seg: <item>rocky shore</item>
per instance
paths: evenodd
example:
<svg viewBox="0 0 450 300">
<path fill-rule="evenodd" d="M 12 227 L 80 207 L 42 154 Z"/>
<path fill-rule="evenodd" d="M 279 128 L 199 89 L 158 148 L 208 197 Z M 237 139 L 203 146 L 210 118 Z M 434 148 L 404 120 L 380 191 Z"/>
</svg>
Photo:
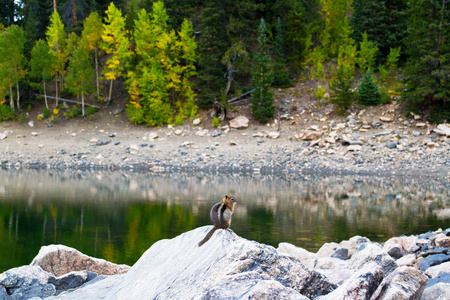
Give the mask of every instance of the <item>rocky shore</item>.
<svg viewBox="0 0 450 300">
<path fill-rule="evenodd" d="M 250 124 L 246 116 L 237 116 L 219 128 L 213 128 L 208 121 L 197 119 L 191 124 L 173 127 L 147 128 L 127 123 L 111 125 L 107 123 L 100 127 L 94 123 L 80 123 L 64 126 L 31 122 L 27 124 L 3 123 L 4 130 L 0 132 L 1 168 L 64 169 L 119 169 L 163 172 L 172 170 L 195 171 L 199 170 L 261 173 L 284 172 L 314 172 L 388 174 L 414 174 L 448 176 L 450 172 L 450 127 L 447 123 L 435 127 L 416 116 L 409 118 L 395 118 L 389 115 L 389 106 L 386 114 L 378 115 L 363 110 L 356 114 L 351 114 L 345 118 L 335 120 L 317 113 L 292 115 L 286 114 L 266 126 Z"/>
<path fill-rule="evenodd" d="M 71 248 L 61 245 L 44 246 L 29 265 L 12 269 L 0 274 L 0 299 L 204 299 L 318 299 L 450 299 L 450 229 L 409 236 L 394 237 L 381 244 L 360 236 L 356 236 L 340 243 L 326 243 L 314 254 L 291 244 L 281 243 L 277 249 L 270 246 L 247 240 L 225 230 L 220 230 L 201 248 L 197 244 L 209 230 L 209 225 L 185 233 L 172 239 L 159 241 L 146 251 L 134 266 L 116 265 L 101 259 L 91 258 Z"/>
</svg>

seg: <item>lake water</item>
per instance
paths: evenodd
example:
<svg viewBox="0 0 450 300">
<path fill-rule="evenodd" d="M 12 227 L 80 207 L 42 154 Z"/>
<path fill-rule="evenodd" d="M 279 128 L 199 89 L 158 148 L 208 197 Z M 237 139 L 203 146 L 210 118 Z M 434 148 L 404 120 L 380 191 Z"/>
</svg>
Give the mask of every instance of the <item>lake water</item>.
<svg viewBox="0 0 450 300">
<path fill-rule="evenodd" d="M 91 256 L 100 257 L 113 262 L 131 265 L 156 241 L 173 237 L 200 226 L 212 224 L 209 218 L 209 209 L 225 195 L 233 195 L 238 201 L 231 228 L 240 236 L 275 246 L 282 242 L 288 242 L 315 252 L 325 242 L 339 242 L 355 235 L 365 236 L 374 241 L 382 242 L 393 236 L 422 233 L 431 230 L 450 228 L 450 187 L 449 178 L 420 177 L 397 177 L 301 175 L 200 174 L 116 172 L 62 171 L 0 170 L 0 272 L 29 263 L 37 254 L 42 245 L 65 244 Z"/>
</svg>

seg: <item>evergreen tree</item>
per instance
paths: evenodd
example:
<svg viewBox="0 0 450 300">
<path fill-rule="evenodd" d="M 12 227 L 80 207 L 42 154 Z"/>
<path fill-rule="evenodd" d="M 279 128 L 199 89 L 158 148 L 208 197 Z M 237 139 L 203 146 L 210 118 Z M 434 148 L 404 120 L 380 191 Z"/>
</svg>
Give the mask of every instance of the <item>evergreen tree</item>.
<svg viewBox="0 0 450 300">
<path fill-rule="evenodd" d="M 363 33 L 363 39 L 361 43 L 360 44 L 360 50 L 358 54 L 358 64 L 361 71 L 364 71 L 374 67 L 376 58 L 376 55 L 378 51 L 378 48 L 370 41 L 368 39 L 367 33 Z"/>
<path fill-rule="evenodd" d="M 0 82 L 2 82 L 4 86 L 9 88 L 10 95 L 10 105 L 12 110 L 15 111 L 14 106 L 14 100 L 13 87 L 16 86 L 16 101 L 18 110 L 20 111 L 20 93 L 19 84 L 20 80 L 24 78 L 26 74 L 25 65 L 25 58 L 24 53 L 25 39 L 23 29 L 16 25 L 12 25 L 0 34 Z"/>
<path fill-rule="evenodd" d="M 126 35 L 125 28 L 125 19 L 122 15 L 121 11 L 111 2 L 106 13 L 105 23 L 103 26 L 101 49 L 108 54 L 108 60 L 106 61 L 106 65 L 103 70 L 106 80 L 110 80 L 108 102 L 112 100 L 112 88 L 114 80 L 121 76 L 124 69 L 125 62 L 129 53 L 129 40 Z"/>
<path fill-rule="evenodd" d="M 32 50 L 31 55 L 30 65 L 31 69 L 30 73 L 30 77 L 37 80 L 42 83 L 46 107 L 49 109 L 47 97 L 46 84 L 47 82 L 52 80 L 52 68 L 54 57 L 51 52 L 49 44 L 42 40 L 38 40 Z"/>
<path fill-rule="evenodd" d="M 95 77 L 96 85 L 97 99 L 100 100 L 100 90 L 99 73 L 98 60 L 100 44 L 102 40 L 103 24 L 101 19 L 98 13 L 94 12 L 85 19 L 81 39 L 81 46 L 86 50 L 94 54 Z"/>
<path fill-rule="evenodd" d="M 378 87 L 375 83 L 370 67 L 364 75 L 360 84 L 358 88 L 358 92 L 357 101 L 359 104 L 368 106 L 371 105 L 376 105 L 380 104 L 381 98 L 380 91 L 379 93 Z"/>
<path fill-rule="evenodd" d="M 406 40 L 406 48 L 409 55 L 405 71 L 406 81 L 406 88 L 403 94 L 403 98 L 408 104 L 420 107 L 435 106 L 439 106 L 449 110 L 447 102 L 450 95 L 450 25 L 450 13 L 449 4 L 445 1 L 436 1 L 432 2 L 424 0 L 416 0 L 411 2 L 410 8 L 408 10 L 408 37 Z M 427 10 L 422 8 L 427 6 Z"/>
<path fill-rule="evenodd" d="M 252 94 L 252 105 L 251 105 L 253 117 L 261 123 L 265 124 L 274 116 L 275 110 L 273 94 L 270 90 L 273 80 L 273 73 L 270 67 L 270 58 L 268 54 L 266 35 L 266 26 L 264 21 L 262 18 L 258 31 L 258 47 L 257 52 L 254 57 L 254 64 L 252 72 L 252 86 L 254 90 Z"/>
<path fill-rule="evenodd" d="M 288 72 L 285 65 L 286 61 L 284 53 L 284 44 L 283 33 L 281 23 L 281 19 L 279 18 L 277 19 L 276 30 L 275 41 L 273 49 L 274 59 L 274 75 L 273 84 L 274 86 L 285 87 L 292 85 Z"/>
<path fill-rule="evenodd" d="M 362 42 L 363 33 L 367 32 L 368 40 L 373 41 L 380 51 L 382 58 L 387 57 L 391 48 L 402 47 L 404 39 L 406 35 L 406 18 L 407 0 L 353 0 L 353 13 L 351 17 L 351 24 L 353 31 L 352 37 L 359 43 Z"/>
</svg>

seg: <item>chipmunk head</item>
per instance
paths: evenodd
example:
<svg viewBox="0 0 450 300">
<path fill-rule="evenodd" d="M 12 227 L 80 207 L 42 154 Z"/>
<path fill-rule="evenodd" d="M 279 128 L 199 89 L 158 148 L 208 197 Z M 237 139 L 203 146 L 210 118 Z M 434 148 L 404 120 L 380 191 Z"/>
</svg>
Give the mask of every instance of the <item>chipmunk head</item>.
<svg viewBox="0 0 450 300">
<path fill-rule="evenodd" d="M 236 203 L 237 202 L 235 198 L 234 197 L 225 195 L 222 200 L 222 203 L 226 204 L 230 209 L 232 212 L 234 207 L 234 206 Z"/>
</svg>

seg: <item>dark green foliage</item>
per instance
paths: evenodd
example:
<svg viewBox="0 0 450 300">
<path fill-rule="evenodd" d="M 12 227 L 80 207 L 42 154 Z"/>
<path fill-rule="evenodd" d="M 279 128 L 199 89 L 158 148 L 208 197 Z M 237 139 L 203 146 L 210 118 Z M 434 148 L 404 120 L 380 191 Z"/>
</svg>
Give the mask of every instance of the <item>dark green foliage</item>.
<svg viewBox="0 0 450 300">
<path fill-rule="evenodd" d="M 43 110 L 43 114 L 44 118 L 48 118 L 50 116 L 50 112 L 49 109 L 45 108 Z"/>
<path fill-rule="evenodd" d="M 14 113 L 11 108 L 10 106 L 6 105 L 0 105 L 0 121 L 10 120 L 14 119 Z"/>
<path fill-rule="evenodd" d="M 448 105 L 440 106 L 439 105 L 431 107 L 429 117 L 427 117 L 427 120 L 431 123 L 436 123 L 438 124 L 450 121 L 450 105 L 446 104 Z"/>
<path fill-rule="evenodd" d="M 353 31 L 352 36 L 358 43 L 362 41 L 362 34 L 367 31 L 368 40 L 373 41 L 380 51 L 382 60 L 388 55 L 391 48 L 403 47 L 403 41 L 406 35 L 406 16 L 407 0 L 353 0 L 353 13 L 351 17 L 351 24 Z M 422 10 L 424 8 L 420 6 Z"/>
<path fill-rule="evenodd" d="M 284 53 L 284 42 L 282 29 L 280 17 L 277 20 L 276 28 L 275 41 L 273 49 L 274 59 L 274 74 L 273 85 L 280 87 L 287 87 L 292 86 L 292 82 L 290 78 L 289 79 L 289 74 L 286 68 L 286 61 Z"/>
<path fill-rule="evenodd" d="M 345 72 L 343 67 L 337 70 L 336 75 L 330 80 L 329 87 L 333 92 L 331 96 L 331 102 L 339 107 L 339 113 L 344 114 L 346 110 L 347 110 L 351 107 L 355 97 L 355 94 L 352 89 L 353 77 L 349 78 Z"/>
<path fill-rule="evenodd" d="M 408 11 L 408 31 L 409 35 L 406 41 L 406 48 L 409 56 L 404 74 L 406 78 L 406 88 L 402 96 L 404 102 L 410 105 L 423 108 L 432 106 L 441 107 L 447 107 L 450 96 L 450 35 L 450 10 L 449 3 L 439 1 L 431 3 L 426 0 L 416 0 Z M 422 9 L 425 5 L 428 9 Z"/>
<path fill-rule="evenodd" d="M 374 80 L 372 73 L 369 68 L 364 75 L 360 84 L 358 88 L 358 92 L 357 101 L 359 104 L 368 106 L 371 105 L 376 105 L 380 104 L 381 98 L 380 91 L 379 93 L 378 87 Z"/>
<path fill-rule="evenodd" d="M 270 58 L 268 54 L 266 38 L 266 27 L 263 19 L 261 19 L 261 23 L 259 27 L 258 44 L 258 52 L 254 57 L 254 61 L 252 73 L 252 86 L 255 90 L 252 94 L 252 113 L 254 118 L 259 122 L 264 124 L 268 122 L 270 118 L 274 116 L 275 110 L 273 94 L 270 90 L 270 87 L 273 81 L 273 72 L 270 65 Z"/>
</svg>

